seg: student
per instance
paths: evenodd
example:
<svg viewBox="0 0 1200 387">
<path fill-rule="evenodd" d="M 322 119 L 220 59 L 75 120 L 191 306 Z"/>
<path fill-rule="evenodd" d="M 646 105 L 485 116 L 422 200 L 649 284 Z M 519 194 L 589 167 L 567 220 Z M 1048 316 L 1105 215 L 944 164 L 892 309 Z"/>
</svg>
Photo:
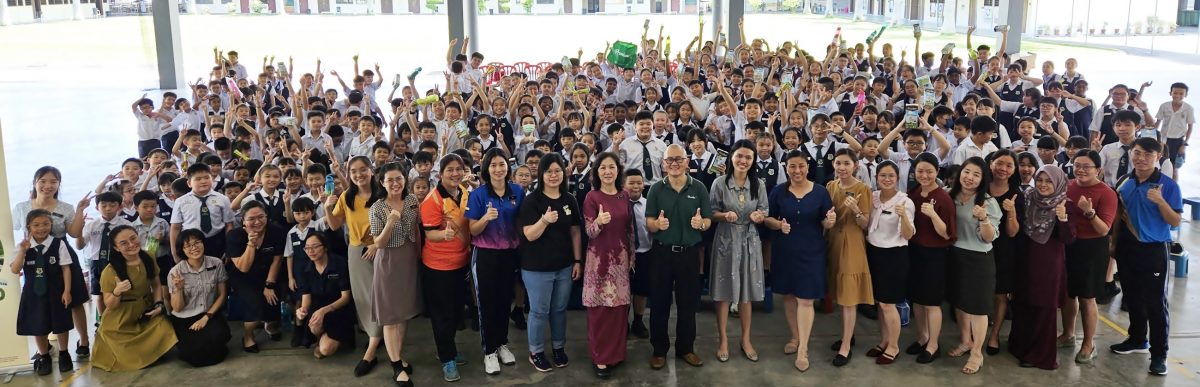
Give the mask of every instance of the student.
<svg viewBox="0 0 1200 387">
<path fill-rule="evenodd" d="M 161 140 L 162 131 L 166 128 L 170 126 L 167 122 L 171 121 L 172 117 L 161 112 L 154 110 L 154 102 L 145 95 L 138 99 L 132 104 L 131 110 L 137 122 L 137 128 L 139 157 L 146 157 L 153 149 L 160 148 L 167 148 L 174 144 L 163 144 Z"/>
<path fill-rule="evenodd" d="M 777 147 L 774 136 L 765 133 L 757 136 L 753 141 L 755 151 L 753 161 L 757 167 L 755 173 L 756 177 L 764 181 L 765 192 L 770 192 L 776 185 L 784 183 L 787 179 L 784 175 L 783 166 L 776 155 L 775 151 Z M 713 185 L 709 183 L 710 188 Z"/>
<path fill-rule="evenodd" d="M 878 148 L 883 158 L 895 162 L 899 168 L 900 178 L 899 189 L 904 192 L 908 192 L 917 186 L 916 177 L 916 160 L 920 154 L 925 153 L 926 146 L 930 136 L 942 145 L 938 147 L 937 155 L 931 153 L 935 161 L 945 159 L 949 155 L 950 147 L 946 139 L 938 130 L 928 130 L 928 122 L 920 129 L 902 130 L 901 122 L 882 139 Z M 903 139 L 904 152 L 892 152 L 890 144 L 898 138 Z"/>
<path fill-rule="evenodd" d="M 628 167 L 640 169 L 646 182 L 651 185 L 663 178 L 661 168 L 663 156 L 667 145 L 652 136 L 653 116 L 650 112 L 638 112 L 633 118 L 636 134 L 634 141 L 623 141 L 620 146 L 621 164 Z"/>
<path fill-rule="evenodd" d="M 233 228 L 234 216 L 229 200 L 225 195 L 213 191 L 213 177 L 208 166 L 204 164 L 191 165 L 187 170 L 187 182 L 190 192 L 176 199 L 175 206 L 171 219 L 171 245 L 176 245 L 179 232 L 185 229 L 199 229 L 205 233 L 205 254 L 211 256 L 224 256 L 226 247 L 225 242 L 225 232 Z M 174 260 L 179 261 L 183 257 L 173 256 Z"/>
<path fill-rule="evenodd" d="M 88 255 L 90 263 L 88 273 L 91 273 L 90 280 L 90 287 L 93 296 L 100 296 L 99 280 L 101 272 L 109 265 L 113 242 L 110 237 L 112 230 L 119 226 L 130 225 L 129 221 L 119 216 L 121 196 L 114 192 L 105 192 L 96 196 L 95 201 L 101 217 L 86 224 L 83 229 L 81 238 L 77 240 L 77 248 L 82 249 L 91 246 Z M 103 314 L 106 308 L 103 297 L 97 297 L 97 312 Z"/>
<path fill-rule="evenodd" d="M 292 223 L 290 216 L 290 198 L 288 194 L 278 189 L 282 179 L 282 172 L 279 167 L 271 164 L 266 164 L 261 167 L 256 175 L 256 182 L 251 184 L 251 189 L 244 190 L 236 197 L 231 200 L 231 209 L 238 211 L 247 199 L 260 203 L 267 213 L 268 221 L 281 227 L 286 227 Z"/>
<path fill-rule="evenodd" d="M 1057 161 L 1056 157 L 1059 153 L 1059 144 L 1055 139 L 1045 136 L 1037 140 L 1036 147 L 1036 151 L 1041 165 L 1055 165 Z"/>
<path fill-rule="evenodd" d="M 809 161 L 808 177 L 811 182 L 823 186 L 835 177 L 833 164 L 834 156 L 837 150 L 848 148 L 857 151 L 861 149 L 861 145 L 851 136 L 844 136 L 844 131 L 842 127 L 832 125 L 828 116 L 821 114 L 817 114 L 812 118 L 810 127 L 813 133 L 813 139 L 803 145 L 802 149 Z M 843 142 L 835 141 L 831 136 L 845 141 Z"/>
<path fill-rule="evenodd" d="M 1115 188 L 1119 180 L 1133 170 L 1130 157 L 1136 138 L 1136 130 L 1141 124 L 1142 115 L 1135 111 L 1127 110 L 1121 110 L 1104 119 L 1111 121 L 1111 126 L 1116 138 L 1114 142 L 1106 144 L 1102 147 L 1098 146 L 1107 140 L 1093 135 L 1092 144 L 1093 149 L 1099 148 L 1104 182 Z M 1160 164 L 1162 171 L 1169 176 L 1173 174 L 1174 169 L 1171 160 L 1163 160 Z"/>
<path fill-rule="evenodd" d="M 1122 354 L 1151 352 L 1149 373 L 1155 375 L 1166 375 L 1168 371 L 1166 365 L 1169 319 L 1166 296 L 1167 271 L 1172 228 L 1179 226 L 1183 208 L 1179 186 L 1156 166 L 1161 153 L 1161 145 L 1154 138 L 1140 138 L 1133 142 L 1134 147 L 1130 154 L 1133 172 L 1121 178 L 1116 187 L 1119 198 L 1119 215 L 1114 223 L 1115 255 L 1120 273 L 1130 317 L 1129 334 L 1127 340 L 1109 347 L 1112 352 Z M 1147 332 L 1150 340 L 1147 345 Z"/>
<path fill-rule="evenodd" d="M 1018 153 L 1028 151 L 1036 145 L 1037 140 L 1035 137 L 1037 121 L 1030 117 L 1024 117 L 1017 121 L 1017 133 L 1019 138 L 1017 140 L 1013 141 L 1010 147 L 1011 150 Z"/>
<path fill-rule="evenodd" d="M 1166 158 L 1172 161 L 1175 168 L 1180 168 L 1195 120 L 1195 114 L 1192 106 L 1182 100 L 1188 95 L 1188 86 L 1180 81 L 1171 85 L 1170 89 L 1171 101 L 1162 103 L 1155 117 L 1157 121 L 1161 122 L 1159 140 L 1165 144 L 1165 149 Z M 1177 170 L 1173 175 L 1173 180 L 1178 178 Z"/>
<path fill-rule="evenodd" d="M 973 157 L 985 157 L 989 154 L 998 150 L 997 148 L 991 141 L 993 134 L 997 129 L 996 121 L 988 117 L 977 117 L 972 120 L 970 128 L 971 132 L 970 141 L 964 142 L 954 151 L 954 155 L 951 163 L 955 165 L 962 165 L 966 159 Z"/>
<path fill-rule="evenodd" d="M 645 312 L 647 298 L 650 294 L 652 277 L 651 273 L 652 263 L 649 253 L 652 245 L 652 241 L 646 227 L 646 199 L 643 194 L 644 188 L 644 181 L 640 170 L 632 168 L 625 171 L 624 189 L 631 201 L 631 209 L 634 220 L 634 248 L 635 257 L 630 282 L 630 291 L 632 295 L 632 320 L 629 327 L 629 334 L 642 339 L 649 339 L 649 332 L 643 320 Z"/>
<path fill-rule="evenodd" d="M 881 140 L 876 137 L 869 137 L 862 141 L 862 150 L 856 171 L 855 176 L 873 191 L 877 188 L 876 179 L 877 170 L 883 158 L 878 154 L 878 146 Z"/>
<path fill-rule="evenodd" d="M 1116 127 L 1116 113 L 1120 111 L 1130 111 L 1139 116 L 1134 126 L 1140 125 L 1148 114 L 1135 107 L 1130 101 L 1130 90 L 1125 84 L 1118 84 L 1109 89 L 1109 97 L 1113 103 L 1098 108 L 1093 115 L 1089 129 L 1091 142 L 1100 141 L 1100 145 L 1107 145 L 1118 141 L 1119 134 L 1115 131 Z M 1110 185 L 1114 184 L 1116 179 L 1110 180 L 1107 172 L 1104 179 Z M 1100 155 L 1104 156 L 1103 150 Z"/>
<path fill-rule="evenodd" d="M 69 333 L 74 327 L 70 308 L 72 304 L 72 272 L 69 268 L 76 257 L 64 239 L 51 236 L 52 214 L 47 210 L 35 209 L 30 211 L 24 220 L 27 232 L 10 264 L 10 270 L 15 276 L 24 273 L 24 283 L 20 295 L 16 332 L 20 336 L 34 336 L 38 350 L 34 363 L 34 371 L 41 376 L 49 375 L 51 371 L 48 335 L 57 334 L 57 342 L 61 347 L 58 354 L 60 372 L 65 373 L 74 369 L 72 359 L 65 347 L 69 340 Z"/>
<path fill-rule="evenodd" d="M 137 210 L 137 217 L 130 222 L 142 242 L 143 250 L 153 258 L 160 267 L 172 267 L 176 264 L 172 257 L 168 239 L 169 222 L 156 216 L 159 195 L 151 191 L 141 191 L 135 195 L 133 200 Z M 160 270 L 159 277 L 161 283 L 168 283 L 166 271 Z"/>
</svg>

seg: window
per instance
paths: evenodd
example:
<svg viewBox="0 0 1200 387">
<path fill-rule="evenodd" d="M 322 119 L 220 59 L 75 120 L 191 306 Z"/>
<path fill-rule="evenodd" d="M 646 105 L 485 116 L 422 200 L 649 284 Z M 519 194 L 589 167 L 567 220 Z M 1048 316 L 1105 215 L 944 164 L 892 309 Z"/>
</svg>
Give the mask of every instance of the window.
<svg viewBox="0 0 1200 387">
<path fill-rule="evenodd" d="M 32 4 L 29 1 L 25 0 L 7 0 L 8 7 L 9 6 L 13 7 L 20 6 L 27 6 Z"/>
<path fill-rule="evenodd" d="M 555 0 L 536 0 L 537 5 L 538 4 L 551 5 L 555 4 Z"/>
<path fill-rule="evenodd" d="M 1000 0 L 984 0 L 984 6 L 998 7 L 1000 4 Z"/>
</svg>

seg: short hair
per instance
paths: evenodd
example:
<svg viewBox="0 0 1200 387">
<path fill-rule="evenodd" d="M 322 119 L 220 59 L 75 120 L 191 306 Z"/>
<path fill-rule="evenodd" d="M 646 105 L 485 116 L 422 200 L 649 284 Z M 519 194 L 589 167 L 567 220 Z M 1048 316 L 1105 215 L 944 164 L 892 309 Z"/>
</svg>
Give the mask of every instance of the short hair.
<svg viewBox="0 0 1200 387">
<path fill-rule="evenodd" d="M 1073 155 L 1072 160 L 1077 159 L 1081 157 L 1085 157 L 1092 161 L 1098 168 L 1101 164 L 1101 158 L 1098 152 L 1090 149 L 1080 149 Z"/>
<path fill-rule="evenodd" d="M 96 196 L 95 199 L 96 204 L 107 203 L 120 203 L 124 200 L 121 194 L 117 192 L 107 191 L 109 192 L 104 192 Z"/>
<path fill-rule="evenodd" d="M 430 163 L 431 165 L 433 162 L 433 158 L 434 158 L 433 154 L 427 151 L 418 151 L 414 156 L 414 164 Z"/>
<path fill-rule="evenodd" d="M 300 212 L 311 212 L 315 210 L 315 204 L 311 198 L 305 197 L 300 197 L 292 201 L 291 207 L 293 213 Z"/>
<path fill-rule="evenodd" d="M 1126 123 L 1130 123 L 1134 125 L 1140 125 L 1142 121 L 1142 118 L 1140 114 L 1134 111 L 1130 110 L 1124 110 L 1122 109 L 1113 114 L 1112 123 L 1116 124 L 1120 122 Z"/>
<path fill-rule="evenodd" d="M 1153 153 L 1158 153 L 1162 151 L 1162 145 L 1156 138 L 1148 137 L 1140 137 L 1133 142 L 1133 146 L 1142 148 L 1145 151 Z"/>
<path fill-rule="evenodd" d="M 983 116 L 979 116 L 971 120 L 970 129 L 971 133 L 979 133 L 994 132 L 997 130 L 998 126 L 997 122 L 990 117 Z"/>
<path fill-rule="evenodd" d="M 1089 144 L 1087 139 L 1085 137 L 1078 135 L 1073 135 L 1068 138 L 1066 142 L 1066 147 L 1069 148 L 1083 149 L 1088 148 Z"/>
<path fill-rule="evenodd" d="M 315 163 L 305 167 L 305 174 L 317 174 L 324 175 L 328 174 L 327 168 L 323 164 Z"/>
<path fill-rule="evenodd" d="M 191 191 L 191 189 L 188 185 L 187 179 L 180 177 L 171 182 L 171 189 L 177 196 L 181 196 Z M 225 184 L 224 189 L 228 189 L 234 186 L 241 188 L 242 186 L 241 184 L 235 181 L 230 181 Z"/>
<path fill-rule="evenodd" d="M 148 190 L 144 190 L 139 192 L 134 195 L 133 200 L 134 205 L 137 205 L 147 200 L 156 202 L 157 203 L 159 196 L 158 194 L 152 191 Z"/>
<path fill-rule="evenodd" d="M 636 122 L 644 120 L 653 120 L 653 115 L 651 112 L 643 110 L 636 113 L 633 121 Z"/>
<path fill-rule="evenodd" d="M 1171 85 L 1169 89 L 1173 90 L 1174 89 L 1182 89 L 1185 93 L 1186 94 L 1189 90 L 1188 86 L 1185 83 L 1181 82 L 1176 82 L 1172 84 Z"/>
<path fill-rule="evenodd" d="M 204 174 L 211 174 L 211 168 L 207 164 L 201 163 L 197 163 L 188 167 L 186 171 L 187 178 L 190 179 L 196 175 L 203 173 Z"/>
<path fill-rule="evenodd" d="M 1058 145 L 1056 140 L 1050 136 L 1043 136 L 1037 140 L 1036 145 L 1036 149 L 1051 149 L 1058 150 Z"/>
</svg>

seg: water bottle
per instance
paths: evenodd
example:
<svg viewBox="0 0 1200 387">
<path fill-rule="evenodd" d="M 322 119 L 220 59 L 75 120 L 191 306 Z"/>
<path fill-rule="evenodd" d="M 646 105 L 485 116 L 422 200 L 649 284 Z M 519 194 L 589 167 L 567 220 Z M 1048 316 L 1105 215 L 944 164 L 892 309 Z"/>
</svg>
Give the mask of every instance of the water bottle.
<svg viewBox="0 0 1200 387">
<path fill-rule="evenodd" d="M 414 71 L 409 74 L 408 79 L 411 80 L 415 79 L 416 76 L 422 71 L 422 67 L 417 67 Z"/>
<path fill-rule="evenodd" d="M 332 195 L 335 189 L 334 178 L 333 173 L 326 176 L 324 191 L 326 195 Z"/>
<path fill-rule="evenodd" d="M 1174 161 L 1174 167 L 1177 171 L 1184 164 L 1186 156 L 1184 153 L 1179 153 L 1176 157 Z"/>
<path fill-rule="evenodd" d="M 905 300 L 898 304 L 897 305 L 897 309 L 900 319 L 902 327 L 910 325 L 910 316 L 911 308 L 909 302 Z"/>
</svg>

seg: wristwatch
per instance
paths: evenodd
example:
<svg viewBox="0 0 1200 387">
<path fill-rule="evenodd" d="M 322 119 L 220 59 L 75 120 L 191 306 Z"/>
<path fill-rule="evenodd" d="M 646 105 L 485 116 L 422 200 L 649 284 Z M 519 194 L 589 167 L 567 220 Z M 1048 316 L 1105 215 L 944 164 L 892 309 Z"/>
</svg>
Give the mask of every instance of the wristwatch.
<svg viewBox="0 0 1200 387">
<path fill-rule="evenodd" d="M 1094 219 L 1096 216 L 1096 212 L 1093 208 L 1093 210 L 1086 213 L 1083 215 L 1089 220 Z"/>
</svg>

